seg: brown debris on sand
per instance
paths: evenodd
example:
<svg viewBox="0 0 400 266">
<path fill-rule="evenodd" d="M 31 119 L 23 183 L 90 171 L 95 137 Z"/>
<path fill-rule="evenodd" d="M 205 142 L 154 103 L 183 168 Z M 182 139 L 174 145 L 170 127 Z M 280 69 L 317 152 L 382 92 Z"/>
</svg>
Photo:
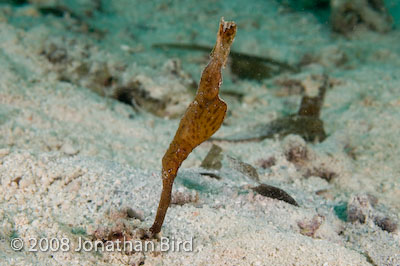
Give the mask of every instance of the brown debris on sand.
<svg viewBox="0 0 400 266">
<path fill-rule="evenodd" d="M 331 0 L 331 23 L 334 31 L 344 34 L 354 31 L 359 26 L 363 25 L 372 30 L 383 33 L 390 31 L 392 29 L 393 23 L 392 18 L 385 7 L 383 0 Z"/>
</svg>

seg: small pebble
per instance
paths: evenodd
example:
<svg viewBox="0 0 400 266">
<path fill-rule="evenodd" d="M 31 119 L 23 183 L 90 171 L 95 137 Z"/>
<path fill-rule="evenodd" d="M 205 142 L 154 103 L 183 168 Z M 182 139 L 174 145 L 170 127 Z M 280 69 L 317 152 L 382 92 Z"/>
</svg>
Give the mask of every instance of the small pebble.
<svg viewBox="0 0 400 266">
<path fill-rule="evenodd" d="M 372 207 L 370 203 L 369 198 L 367 195 L 357 195 L 352 197 L 349 201 L 347 208 L 347 213 L 348 221 L 351 222 L 356 222 L 365 223 L 367 218 L 370 213 L 372 213 Z"/>
<path fill-rule="evenodd" d="M 6 156 L 10 153 L 10 150 L 7 148 L 2 148 L 4 149 L 0 149 L 0 158 Z"/>
<path fill-rule="evenodd" d="M 126 210 L 126 211 L 128 218 L 132 218 L 137 219 L 141 221 L 143 221 L 144 220 L 143 215 L 144 217 L 143 212 L 139 211 L 136 211 L 129 207 Z"/>
<path fill-rule="evenodd" d="M 387 217 L 380 217 L 378 216 L 374 218 L 374 223 L 378 226 L 383 230 L 391 233 L 396 231 L 398 226 L 396 222 Z"/>
<path fill-rule="evenodd" d="M 77 149 L 69 143 L 64 143 L 61 148 L 61 151 L 67 155 L 68 155 L 72 156 L 77 154 L 80 151 Z"/>
</svg>

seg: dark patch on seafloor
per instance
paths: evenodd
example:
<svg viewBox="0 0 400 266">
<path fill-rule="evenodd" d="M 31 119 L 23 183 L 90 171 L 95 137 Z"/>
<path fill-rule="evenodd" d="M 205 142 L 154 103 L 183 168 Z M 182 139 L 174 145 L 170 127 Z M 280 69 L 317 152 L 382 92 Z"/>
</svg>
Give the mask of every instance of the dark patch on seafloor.
<svg viewBox="0 0 400 266">
<path fill-rule="evenodd" d="M 295 206 L 299 206 L 299 205 L 288 193 L 281 189 L 276 187 L 264 184 L 261 184 L 251 189 L 263 196 L 267 197 L 284 201 Z"/>
</svg>

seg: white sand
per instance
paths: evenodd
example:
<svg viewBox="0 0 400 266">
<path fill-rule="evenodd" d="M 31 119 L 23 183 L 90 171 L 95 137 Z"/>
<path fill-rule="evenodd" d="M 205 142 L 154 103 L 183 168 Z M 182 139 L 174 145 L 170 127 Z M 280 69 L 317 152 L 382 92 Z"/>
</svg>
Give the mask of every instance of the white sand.
<svg viewBox="0 0 400 266">
<path fill-rule="evenodd" d="M 389 233 L 374 224 L 373 217 L 383 215 L 397 223 L 400 218 L 400 144 L 398 133 L 400 126 L 400 46 L 400 31 L 395 30 L 385 35 L 359 31 L 352 41 L 330 35 L 329 29 L 317 24 L 310 14 L 278 13 L 276 4 L 259 1 L 257 6 L 229 5 L 228 1 L 215 9 L 205 0 L 201 7 L 188 3 L 165 5 L 160 2 L 154 9 L 141 1 L 120 0 L 104 7 L 119 16 L 91 20 L 101 27 L 114 23 L 102 43 L 98 44 L 61 19 L 48 17 L 45 24 L 40 19 L 23 29 L 36 13 L 29 6 L 18 9 L 0 8 L 0 265 L 133 265 L 142 263 L 150 265 L 400 265 L 400 230 Z M 336 85 L 329 91 L 321 114 L 329 137 L 322 144 L 307 144 L 311 157 L 301 169 L 285 157 L 285 140 L 267 140 L 257 143 L 219 143 L 227 154 L 256 166 L 262 182 L 280 187 L 296 199 L 300 207 L 253 194 L 248 188 L 252 182 L 234 170 L 224 158 L 220 181 L 201 175 L 199 166 L 212 144 L 207 142 L 198 147 L 183 165 L 176 180 L 175 189 L 192 195 L 198 193 L 199 201 L 169 208 L 161 236 L 182 240 L 193 239 L 194 251 L 142 252 L 128 255 L 118 251 L 110 252 L 30 252 L 27 248 L 30 238 L 69 238 L 74 249 L 80 237 L 90 240 L 102 230 L 124 229 L 128 234 L 139 228 L 148 229 L 153 221 L 161 189 L 160 171 L 161 159 L 175 132 L 178 122 L 135 111 L 130 106 L 96 94 L 84 86 L 94 84 L 93 77 L 79 76 L 74 65 L 69 65 L 62 71 L 72 82 L 62 82 L 58 70 L 41 53 L 46 44 L 53 41 L 57 44 L 63 34 L 67 40 L 75 40 L 75 45 L 63 44 L 76 64 L 81 59 L 94 68 L 106 63 L 116 74 L 119 65 L 127 64 L 123 77 L 142 73 L 157 80 L 162 73 L 161 65 L 176 54 L 168 54 L 152 49 L 149 44 L 159 42 L 198 42 L 212 46 L 219 19 L 222 15 L 239 23 L 234 49 L 296 62 L 307 50 L 323 58 L 297 75 L 284 74 L 276 79 L 293 78 L 303 80 L 308 76 L 325 70 Z M 247 81 L 232 82 L 232 76 L 227 69 L 222 90 L 235 90 L 246 94 L 243 103 L 227 98 L 230 113 L 218 135 L 224 136 L 296 111 L 301 96 L 278 97 L 279 89 L 272 80 L 265 80 L 263 84 Z M 341 221 L 335 214 L 334 207 L 349 202 L 353 196 L 370 194 L 378 198 L 378 204 L 370 209 L 364 224 Z M 188 52 L 183 55 L 182 63 L 197 82 L 205 62 L 203 53 Z M 304 178 L 302 170 L 321 167 L 334 172 L 336 176 L 330 183 L 319 177 Z M 310 222 L 315 217 L 323 217 L 321 225 L 310 238 L 297 224 Z M 25 242 L 25 250 L 18 252 L 10 249 L 10 240 L 20 238 Z M 259 168 L 259 160 L 275 157 L 277 163 L 269 169 Z M 144 221 L 123 216 L 123 209 L 129 207 L 136 211 Z M 334 61 L 342 53 L 348 60 L 344 67 L 337 66 Z M 132 54 L 121 48 L 122 44 L 139 50 Z M 79 48 L 90 54 L 87 60 L 81 58 Z M 344 151 L 350 147 L 355 155 L 355 160 Z M 188 184 L 197 186 L 201 191 L 196 193 Z M 253 19 L 258 23 L 257 27 L 252 24 Z"/>
</svg>

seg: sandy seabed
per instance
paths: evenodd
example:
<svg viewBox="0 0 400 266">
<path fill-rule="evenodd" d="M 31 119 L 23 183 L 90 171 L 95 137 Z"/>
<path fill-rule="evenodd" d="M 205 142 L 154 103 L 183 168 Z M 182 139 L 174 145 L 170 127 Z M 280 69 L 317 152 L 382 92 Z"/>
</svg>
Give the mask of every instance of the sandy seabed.
<svg viewBox="0 0 400 266">
<path fill-rule="evenodd" d="M 310 13 L 286 12 L 276 1 L 254 1 L 253 6 L 231 1 L 204 1 L 200 4 L 175 2 L 168 5 L 162 2 L 144 3 L 137 1 L 120 0 L 103 6 L 99 14 L 86 17 L 86 24 L 77 18 L 42 15 L 40 1 L 20 7 L 0 4 L 0 265 L 330 265 L 400 265 L 400 235 L 396 225 L 400 218 L 400 141 L 398 136 L 400 125 L 400 32 L 397 28 L 384 35 L 360 28 L 349 38 L 333 34 Z M 208 141 L 199 146 L 182 165 L 174 186 L 176 201 L 169 209 L 159 240 L 139 241 L 153 221 L 161 189 L 160 170 L 162 157 L 178 125 L 178 119 L 166 119 L 159 115 L 179 117 L 192 98 L 194 91 L 187 88 L 188 80 L 198 81 L 208 58 L 202 53 L 191 51 L 160 51 L 150 46 L 157 42 L 199 43 L 210 46 L 215 42 L 215 33 L 221 16 L 238 23 L 238 31 L 233 50 L 272 57 L 294 64 L 307 53 L 314 61 L 295 74 L 286 72 L 260 82 L 239 79 L 226 68 L 221 96 L 227 101 L 229 110 L 224 124 L 216 135 L 220 137 L 247 130 L 253 126 L 297 111 L 302 93 L 287 84 L 311 84 L 313 75 L 328 74 L 331 86 L 327 92 L 321 115 L 328 137 L 321 143 L 306 143 L 301 137 L 294 135 L 255 142 L 218 142 L 223 150 L 222 169 L 212 172 L 222 179 L 210 178 L 199 165 L 213 144 Z M 165 100 L 164 113 L 152 114 L 152 109 L 134 108 L 110 97 L 115 86 L 123 86 L 139 80 L 153 98 Z M 230 156 L 257 168 L 259 182 L 282 188 L 295 199 L 300 207 L 256 194 L 250 188 L 256 182 L 232 165 Z M 68 6 L 77 14 L 95 10 L 95 1 L 75 0 Z M 168 72 L 171 62 L 181 62 L 177 76 Z M 133 243 L 136 249 L 126 248 L 126 242 Z"/>
</svg>

